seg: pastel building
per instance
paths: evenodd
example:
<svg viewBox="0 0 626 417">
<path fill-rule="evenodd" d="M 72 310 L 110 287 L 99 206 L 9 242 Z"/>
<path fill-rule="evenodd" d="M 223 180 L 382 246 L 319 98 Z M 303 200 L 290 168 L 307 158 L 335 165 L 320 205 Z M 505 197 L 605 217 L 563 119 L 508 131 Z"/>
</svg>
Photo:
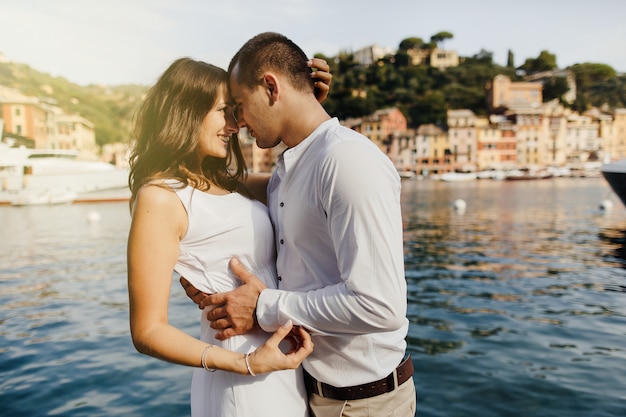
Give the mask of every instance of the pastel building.
<svg viewBox="0 0 626 417">
<path fill-rule="evenodd" d="M 460 171 L 475 171 L 477 162 L 477 132 L 476 127 L 477 117 L 471 110 L 465 109 L 448 110 L 447 114 L 450 160 L 453 170 Z"/>
<path fill-rule="evenodd" d="M 543 100 L 542 90 L 543 86 L 541 82 L 514 82 L 507 76 L 501 74 L 495 76 L 493 80 L 486 86 L 487 98 L 488 105 L 490 109 L 521 107 L 537 107 L 541 105 Z"/>
<path fill-rule="evenodd" d="M 93 123 L 79 115 L 70 115 L 63 112 L 56 104 L 55 100 L 48 98 L 38 98 L 24 95 L 17 90 L 5 87 L 0 87 L 0 103 L 4 125 L 4 131 L 32 140 L 36 149 L 57 149 L 76 150 L 80 152 L 81 158 L 88 159 L 96 159 L 98 154 L 98 147 L 96 143 L 95 128 Z"/>
</svg>

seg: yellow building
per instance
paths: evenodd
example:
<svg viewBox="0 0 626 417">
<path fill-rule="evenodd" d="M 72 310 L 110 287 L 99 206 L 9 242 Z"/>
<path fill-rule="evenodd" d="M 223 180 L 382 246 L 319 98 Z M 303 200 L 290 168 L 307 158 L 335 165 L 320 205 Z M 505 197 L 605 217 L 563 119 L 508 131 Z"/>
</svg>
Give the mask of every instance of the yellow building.
<svg viewBox="0 0 626 417">
<path fill-rule="evenodd" d="M 451 170 L 451 154 L 447 132 L 433 124 L 420 125 L 417 131 L 415 152 L 416 172 L 426 174 L 426 173 L 437 174 L 447 172 Z"/>
<path fill-rule="evenodd" d="M 542 110 L 538 108 L 517 108 L 514 112 L 506 113 L 513 122 L 516 135 L 516 161 L 519 167 L 526 167 L 537 166 L 542 163 L 540 152 L 541 145 L 545 138 L 543 119 L 544 119 Z"/>
<path fill-rule="evenodd" d="M 476 121 L 477 153 L 477 170 L 501 170 L 514 168 L 516 165 L 516 145 L 514 132 L 511 123 L 503 117 L 500 118 L 496 117 L 493 121 L 486 117 L 478 117 Z"/>
<path fill-rule="evenodd" d="M 614 109 L 613 118 L 613 138 L 608 148 L 606 148 L 610 160 L 614 160 L 626 158 L 626 109 L 622 108 Z"/>
<path fill-rule="evenodd" d="M 541 142 L 539 146 L 539 158 L 542 165 L 554 167 L 561 167 L 567 163 L 567 128 L 568 124 L 567 120 L 572 111 L 564 108 L 556 99 L 552 101 L 542 106 L 543 112 Z"/>
<path fill-rule="evenodd" d="M 448 132 L 450 149 L 452 169 L 458 171 L 475 171 L 477 162 L 477 133 L 476 126 L 477 116 L 470 110 L 464 108 L 459 110 L 448 110 L 447 115 Z"/>
<path fill-rule="evenodd" d="M 572 114 L 568 117 L 567 136 L 567 152 L 568 162 L 573 163 L 580 163 L 590 161 L 596 161 L 600 159 L 600 152 L 602 141 L 600 137 L 600 123 L 593 118 L 587 115 Z"/>
</svg>

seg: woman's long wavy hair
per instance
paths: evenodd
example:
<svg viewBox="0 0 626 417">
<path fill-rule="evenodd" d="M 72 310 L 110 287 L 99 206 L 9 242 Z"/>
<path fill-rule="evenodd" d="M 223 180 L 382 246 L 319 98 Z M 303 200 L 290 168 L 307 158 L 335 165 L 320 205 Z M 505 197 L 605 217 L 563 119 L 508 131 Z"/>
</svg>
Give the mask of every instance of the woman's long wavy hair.
<svg viewBox="0 0 626 417">
<path fill-rule="evenodd" d="M 220 94 L 227 94 L 227 73 L 223 69 L 201 61 L 196 61 L 189 58 L 181 58 L 173 62 L 149 91 L 136 116 L 135 127 L 135 143 L 130 155 L 130 167 L 129 184 L 131 192 L 130 204 L 132 208 L 140 187 L 153 181 L 158 185 L 163 183 L 154 180 L 174 179 L 204 191 L 208 190 L 212 183 L 226 190 L 241 192 L 248 195 L 241 181 L 246 174 L 246 167 L 236 133 L 230 140 L 228 156 L 224 158 L 207 157 L 200 161 L 197 155 L 200 138 L 201 125 L 206 115 L 216 104 Z"/>
</svg>

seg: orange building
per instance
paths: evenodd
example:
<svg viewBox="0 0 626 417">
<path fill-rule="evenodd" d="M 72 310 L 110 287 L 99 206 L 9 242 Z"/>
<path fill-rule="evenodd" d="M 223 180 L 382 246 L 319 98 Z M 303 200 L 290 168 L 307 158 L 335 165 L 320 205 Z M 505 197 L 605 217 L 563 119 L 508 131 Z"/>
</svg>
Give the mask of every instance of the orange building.
<svg viewBox="0 0 626 417">
<path fill-rule="evenodd" d="M 4 131 L 25 137 L 33 140 L 36 148 L 46 147 L 50 128 L 47 124 L 48 120 L 48 113 L 46 109 L 40 105 L 36 98 L 23 95 L 17 90 L 4 87 L 0 87 L 0 104 L 4 121 Z"/>
</svg>

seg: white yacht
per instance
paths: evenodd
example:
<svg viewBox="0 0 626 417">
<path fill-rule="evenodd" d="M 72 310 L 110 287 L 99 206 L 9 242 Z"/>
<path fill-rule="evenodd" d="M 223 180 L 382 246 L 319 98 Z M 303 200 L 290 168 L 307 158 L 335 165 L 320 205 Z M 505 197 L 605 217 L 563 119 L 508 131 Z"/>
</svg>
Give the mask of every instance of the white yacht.
<svg viewBox="0 0 626 417">
<path fill-rule="evenodd" d="M 78 152 L 65 150 L 49 150 L 32 149 L 24 147 L 11 147 L 12 143 L 0 142 L 0 204 L 9 205 L 24 205 L 69 203 L 82 198 L 86 201 L 87 196 L 94 196 L 94 193 L 109 190 L 120 190 L 119 195 L 125 198 L 128 185 L 128 169 L 118 168 L 103 161 L 86 161 L 78 159 Z"/>
</svg>

